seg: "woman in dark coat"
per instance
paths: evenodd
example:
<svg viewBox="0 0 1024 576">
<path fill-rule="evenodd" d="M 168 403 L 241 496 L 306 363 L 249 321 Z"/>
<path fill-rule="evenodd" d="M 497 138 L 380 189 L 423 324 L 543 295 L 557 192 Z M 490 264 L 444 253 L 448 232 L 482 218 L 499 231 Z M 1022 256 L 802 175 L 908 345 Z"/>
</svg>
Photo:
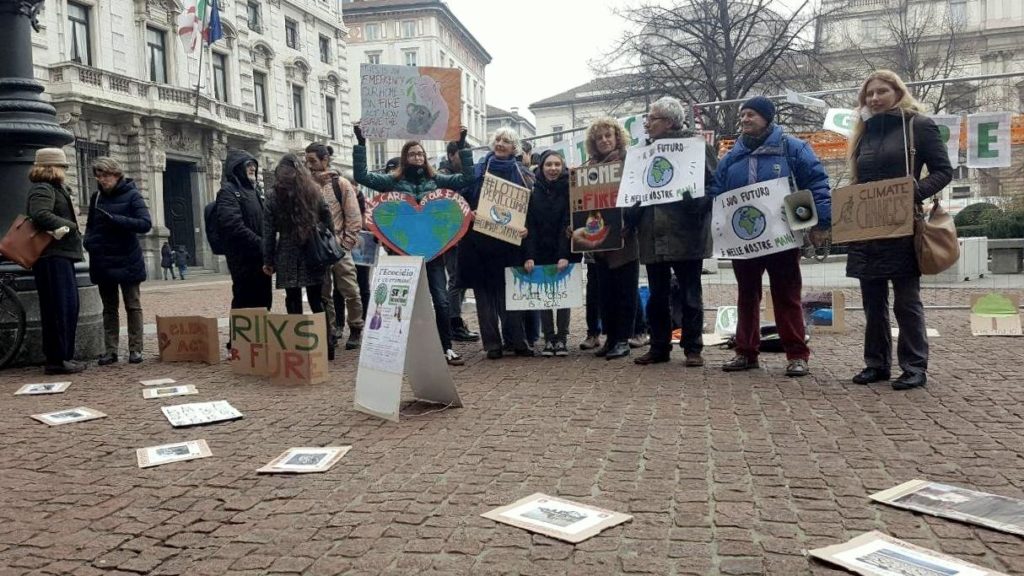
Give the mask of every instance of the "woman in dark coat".
<svg viewBox="0 0 1024 576">
<path fill-rule="evenodd" d="M 477 304 L 477 312 L 482 341 L 489 359 L 498 359 L 503 356 L 502 333 L 503 324 L 508 342 L 517 356 L 535 356 L 534 352 L 525 341 L 522 312 L 507 312 L 505 308 L 505 283 L 504 268 L 522 263 L 520 246 L 471 230 L 459 243 L 458 266 L 459 288 L 473 289 Z M 475 182 L 466 197 L 467 202 L 473 210 L 477 209 L 484 178 L 486 173 L 528 188 L 532 188 L 534 179 L 532 174 L 516 160 L 515 155 L 520 152 L 518 135 L 509 128 L 498 128 L 492 137 L 491 150 L 474 168 Z"/>
<path fill-rule="evenodd" d="M 79 312 L 79 298 L 74 263 L 83 260 L 82 237 L 79 231 L 70 191 L 65 184 L 65 175 L 68 164 L 64 151 L 59 148 L 44 148 L 37 151 L 34 165 L 30 169 L 29 178 L 32 183 L 27 200 L 27 214 L 38 231 L 54 234 L 54 238 L 32 268 L 38 293 L 43 350 L 46 361 L 44 372 L 48 374 L 72 374 L 85 370 L 85 364 L 74 361 L 76 332 Z"/>
<path fill-rule="evenodd" d="M 528 234 L 523 243 L 524 269 L 531 274 L 536 265 L 556 265 L 560 273 L 573 262 L 578 262 L 580 258 L 572 253 L 570 239 L 566 232 L 570 224 L 568 171 L 561 154 L 549 149 L 540 156 L 535 174 L 536 181 L 530 198 L 526 221 Z M 546 341 L 542 356 L 568 356 L 567 341 L 570 318 L 570 309 L 564 308 L 556 311 L 540 310 L 542 329 Z"/>
<path fill-rule="evenodd" d="M 893 308 L 899 330 L 897 354 L 902 375 L 891 384 L 894 389 L 903 390 L 924 386 L 927 382 L 928 347 L 923 306 L 920 297 L 920 273 L 917 263 L 913 236 L 901 238 L 855 242 L 850 244 L 847 260 L 847 276 L 859 278 L 866 317 L 864 348 L 865 368 L 852 379 L 859 384 L 889 380 L 891 373 L 892 342 L 888 309 L 889 283 L 893 285 Z M 879 70 L 868 76 L 858 94 L 859 113 L 849 143 L 849 162 L 854 184 L 910 176 L 915 179 L 915 201 L 920 203 L 938 193 L 952 179 L 952 169 L 945 146 L 934 121 L 921 114 L 921 108 L 898 75 L 888 70 Z M 920 178 L 923 166 L 928 167 L 928 177 Z M 914 154 L 909 151 L 912 130 Z"/>
<path fill-rule="evenodd" d="M 163 280 L 167 280 L 168 274 L 169 272 L 172 279 L 176 279 L 174 271 L 174 253 L 168 241 L 165 241 L 161 248 L 161 267 L 163 271 Z"/>
<path fill-rule="evenodd" d="M 90 199 L 84 246 L 90 255 L 90 278 L 98 287 L 103 306 L 105 353 L 97 363 L 102 366 L 118 362 L 119 330 L 120 332 L 118 291 L 124 301 L 128 324 L 129 348 L 129 362 L 134 364 L 142 362 L 143 333 L 143 318 L 140 295 L 140 285 L 147 276 L 138 235 L 148 233 L 152 228 L 150 214 L 142 197 L 133 180 L 124 177 L 121 165 L 113 158 L 99 157 L 91 167 L 99 189 Z"/>
<path fill-rule="evenodd" d="M 316 182 L 302 160 L 293 154 L 286 154 L 276 168 L 273 194 L 267 201 L 263 224 L 263 270 L 268 276 L 276 273 L 276 287 L 286 289 L 286 309 L 289 314 L 303 314 L 302 287 L 306 288 L 307 300 L 313 313 L 323 313 L 321 287 L 325 273 L 324 269 L 313 269 L 307 262 L 307 244 L 314 235 L 318 225 L 334 233 L 330 212 L 320 193 L 320 187 Z"/>
</svg>

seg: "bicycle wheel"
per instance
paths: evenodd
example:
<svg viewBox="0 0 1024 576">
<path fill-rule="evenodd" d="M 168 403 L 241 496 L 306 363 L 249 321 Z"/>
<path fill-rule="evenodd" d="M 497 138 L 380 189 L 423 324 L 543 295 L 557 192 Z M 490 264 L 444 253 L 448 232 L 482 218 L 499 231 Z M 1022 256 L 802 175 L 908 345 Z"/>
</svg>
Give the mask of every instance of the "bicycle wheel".
<svg viewBox="0 0 1024 576">
<path fill-rule="evenodd" d="M 0 284 L 0 368 L 7 366 L 18 356 L 26 333 L 26 317 L 24 308 L 15 291 L 9 286 L 5 284 Z"/>
</svg>

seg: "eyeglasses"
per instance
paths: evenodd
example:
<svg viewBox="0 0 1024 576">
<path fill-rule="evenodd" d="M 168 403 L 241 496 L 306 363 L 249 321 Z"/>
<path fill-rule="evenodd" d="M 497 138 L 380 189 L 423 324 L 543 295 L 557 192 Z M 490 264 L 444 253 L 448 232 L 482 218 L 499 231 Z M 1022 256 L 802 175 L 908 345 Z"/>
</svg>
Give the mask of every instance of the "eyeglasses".
<svg viewBox="0 0 1024 576">
<path fill-rule="evenodd" d="M 426 156 L 425 152 L 420 151 L 418 152 L 410 152 L 406 155 L 409 157 L 426 157 Z"/>
</svg>

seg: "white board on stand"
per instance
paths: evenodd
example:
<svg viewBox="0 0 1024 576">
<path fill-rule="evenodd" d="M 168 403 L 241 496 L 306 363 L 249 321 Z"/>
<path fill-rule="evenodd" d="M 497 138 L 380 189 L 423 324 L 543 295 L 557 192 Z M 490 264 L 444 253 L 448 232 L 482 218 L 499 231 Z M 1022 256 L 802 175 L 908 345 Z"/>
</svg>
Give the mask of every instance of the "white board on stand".
<svg viewBox="0 0 1024 576">
<path fill-rule="evenodd" d="M 412 256 L 387 256 L 380 259 L 371 282 L 371 294 L 358 365 L 354 406 L 356 410 L 395 422 L 399 420 L 403 377 L 407 375 L 414 397 L 419 400 L 458 407 L 462 405 L 442 352 L 422 257 Z"/>
</svg>

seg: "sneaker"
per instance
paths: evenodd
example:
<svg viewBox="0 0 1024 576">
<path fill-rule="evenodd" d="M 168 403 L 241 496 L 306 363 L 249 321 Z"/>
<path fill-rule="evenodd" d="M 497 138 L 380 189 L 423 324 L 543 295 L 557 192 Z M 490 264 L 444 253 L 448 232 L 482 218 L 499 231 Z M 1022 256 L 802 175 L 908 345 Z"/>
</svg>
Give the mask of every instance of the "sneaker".
<svg viewBox="0 0 1024 576">
<path fill-rule="evenodd" d="M 545 345 L 541 353 L 542 356 L 547 357 L 551 357 L 555 355 L 555 346 L 554 342 L 548 341 Z"/>
<path fill-rule="evenodd" d="M 736 355 L 736 356 L 722 365 L 722 370 L 728 372 L 741 371 L 760 368 L 756 358 L 752 359 L 741 355 Z"/>
<path fill-rule="evenodd" d="M 807 361 L 802 359 L 793 359 L 788 362 L 785 373 L 786 377 L 800 377 L 808 375 L 809 371 Z"/>
<path fill-rule="evenodd" d="M 101 366 L 105 366 L 116 363 L 119 361 L 118 355 L 113 353 L 107 353 L 98 359 L 97 365 Z"/>
<path fill-rule="evenodd" d="M 138 364 L 143 362 L 143 357 L 141 352 L 130 352 L 129 356 L 129 360 L 128 360 L 130 364 Z"/>
<path fill-rule="evenodd" d="M 353 350 L 359 348 L 361 340 L 362 328 L 351 328 L 350 331 L 349 337 L 345 344 L 345 350 Z"/>
<path fill-rule="evenodd" d="M 569 355 L 567 347 L 565 342 L 559 341 L 554 344 L 554 355 L 557 357 L 565 357 Z"/>
<path fill-rule="evenodd" d="M 597 357 L 604 357 L 607 355 L 610 345 L 609 341 L 605 341 L 605 343 L 600 346 L 593 354 Z"/>
<path fill-rule="evenodd" d="M 701 367 L 705 365 L 705 362 L 700 352 L 685 353 L 685 361 L 684 366 L 689 367 Z"/>
<path fill-rule="evenodd" d="M 608 348 L 605 356 L 606 360 L 610 360 L 625 357 L 630 354 L 630 348 L 627 342 L 619 342 Z"/>
<path fill-rule="evenodd" d="M 448 365 L 455 366 L 461 366 L 465 363 L 464 359 L 460 356 L 452 349 L 445 350 L 445 357 Z"/>
<path fill-rule="evenodd" d="M 641 334 L 629 339 L 628 342 L 630 348 L 640 348 L 649 345 L 650 341 L 649 335 L 645 334 Z"/>
<path fill-rule="evenodd" d="M 601 346 L 600 335 L 588 335 L 586 339 L 580 344 L 580 350 L 588 350 L 598 348 Z"/>
</svg>

